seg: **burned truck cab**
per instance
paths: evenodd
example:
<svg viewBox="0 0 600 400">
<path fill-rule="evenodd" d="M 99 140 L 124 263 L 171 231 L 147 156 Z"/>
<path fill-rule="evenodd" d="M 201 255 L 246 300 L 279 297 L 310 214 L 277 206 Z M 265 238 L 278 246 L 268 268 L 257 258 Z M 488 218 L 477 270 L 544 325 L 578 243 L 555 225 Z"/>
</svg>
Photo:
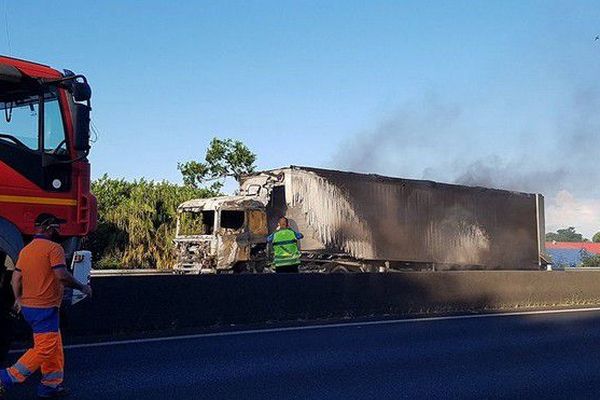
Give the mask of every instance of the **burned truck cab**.
<svg viewBox="0 0 600 400">
<path fill-rule="evenodd" d="M 241 272 L 261 272 L 265 269 L 267 261 L 266 246 L 267 232 L 267 218 L 264 204 L 256 199 L 245 196 L 226 196 L 204 199 L 195 199 L 182 203 L 178 208 L 177 228 L 175 240 L 177 261 L 173 269 L 179 273 L 218 273 Z"/>
</svg>

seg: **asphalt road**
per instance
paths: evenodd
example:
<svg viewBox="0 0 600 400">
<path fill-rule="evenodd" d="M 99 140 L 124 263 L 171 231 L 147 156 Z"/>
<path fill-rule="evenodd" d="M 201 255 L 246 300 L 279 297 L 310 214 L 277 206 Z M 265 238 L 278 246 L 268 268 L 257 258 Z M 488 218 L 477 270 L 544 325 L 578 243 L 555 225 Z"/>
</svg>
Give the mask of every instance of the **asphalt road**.
<svg viewBox="0 0 600 400">
<path fill-rule="evenodd" d="M 598 398 L 600 393 L 600 311 L 570 313 L 419 321 L 252 333 L 93 347 L 67 349 L 67 384 L 71 389 L 73 399 L 311 399 L 371 399 L 470 398 L 477 399 L 506 398 L 551 399 Z M 9 400 L 34 398 L 35 382 L 31 382 L 10 393 Z"/>
</svg>

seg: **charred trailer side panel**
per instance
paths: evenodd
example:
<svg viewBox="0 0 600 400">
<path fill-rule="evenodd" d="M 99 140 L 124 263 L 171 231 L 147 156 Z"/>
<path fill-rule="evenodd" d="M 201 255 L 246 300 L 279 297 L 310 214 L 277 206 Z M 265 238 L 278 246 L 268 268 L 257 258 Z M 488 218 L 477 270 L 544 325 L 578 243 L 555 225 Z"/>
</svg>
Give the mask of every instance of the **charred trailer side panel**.
<svg viewBox="0 0 600 400">
<path fill-rule="evenodd" d="M 429 265 L 437 269 L 513 269 L 538 270 L 541 266 L 540 255 L 543 251 L 544 221 L 543 196 L 539 195 L 478 187 L 473 187 L 302 167 L 291 167 L 267 172 L 269 179 L 265 178 L 264 173 L 245 177 L 242 181 L 242 191 L 262 184 L 268 194 L 266 200 L 270 232 L 278 217 L 284 213 L 290 218 L 291 226 L 303 232 L 302 251 L 308 253 L 346 255 L 358 260 L 373 261 L 387 261 L 398 264 Z"/>
</svg>

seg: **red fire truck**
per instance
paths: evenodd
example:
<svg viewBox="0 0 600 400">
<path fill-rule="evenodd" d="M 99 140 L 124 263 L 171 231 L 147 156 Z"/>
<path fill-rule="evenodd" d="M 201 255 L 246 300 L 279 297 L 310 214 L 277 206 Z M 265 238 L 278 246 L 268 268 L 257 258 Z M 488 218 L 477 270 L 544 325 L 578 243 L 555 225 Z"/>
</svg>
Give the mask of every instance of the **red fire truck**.
<svg viewBox="0 0 600 400">
<path fill-rule="evenodd" d="M 96 227 L 96 199 L 90 192 L 90 165 L 87 158 L 90 150 L 90 106 L 91 90 L 85 77 L 66 70 L 62 72 L 41 64 L 0 56 L 0 292 L 2 303 L 0 318 L 0 335 L 7 334 L 7 314 L 13 302 L 10 286 L 10 276 L 19 252 L 34 234 L 34 221 L 39 214 L 48 213 L 68 221 L 61 227 L 62 243 L 68 258 L 79 248 L 80 240 Z M 0 360 L 4 354 L 8 339 L 0 338 Z"/>
</svg>

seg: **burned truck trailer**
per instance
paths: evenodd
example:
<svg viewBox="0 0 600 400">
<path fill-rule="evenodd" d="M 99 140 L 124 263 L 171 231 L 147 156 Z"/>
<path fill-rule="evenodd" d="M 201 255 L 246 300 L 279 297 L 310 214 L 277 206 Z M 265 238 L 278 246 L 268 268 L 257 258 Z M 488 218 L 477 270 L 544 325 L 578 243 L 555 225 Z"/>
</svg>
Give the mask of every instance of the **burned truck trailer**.
<svg viewBox="0 0 600 400">
<path fill-rule="evenodd" d="M 180 260 L 190 256 L 189 248 L 203 248 L 202 255 L 196 253 L 196 268 L 200 263 L 205 271 L 228 271 L 237 268 L 263 266 L 267 263 L 266 248 L 266 232 L 273 232 L 280 216 L 288 216 L 292 227 L 305 235 L 301 243 L 304 269 L 318 271 L 378 271 L 390 269 L 486 269 L 490 270 L 511 269 L 535 270 L 541 268 L 544 240 L 544 211 L 542 195 L 381 176 L 304 167 L 293 166 L 244 176 L 240 182 L 240 195 L 188 202 L 179 207 L 180 217 L 193 210 L 193 203 L 199 216 L 206 209 L 198 206 L 198 201 L 206 203 L 216 217 L 209 218 L 210 234 L 188 236 L 178 232 L 176 242 L 188 244 L 179 248 Z M 238 210 L 238 224 L 232 228 L 219 225 L 223 211 Z M 195 268 L 188 264 L 185 268 L 180 261 L 178 269 Z M 222 210 L 217 204 L 227 204 Z M 220 250 L 219 243 L 227 243 Z M 245 206 L 250 201 L 253 207 Z"/>
</svg>

